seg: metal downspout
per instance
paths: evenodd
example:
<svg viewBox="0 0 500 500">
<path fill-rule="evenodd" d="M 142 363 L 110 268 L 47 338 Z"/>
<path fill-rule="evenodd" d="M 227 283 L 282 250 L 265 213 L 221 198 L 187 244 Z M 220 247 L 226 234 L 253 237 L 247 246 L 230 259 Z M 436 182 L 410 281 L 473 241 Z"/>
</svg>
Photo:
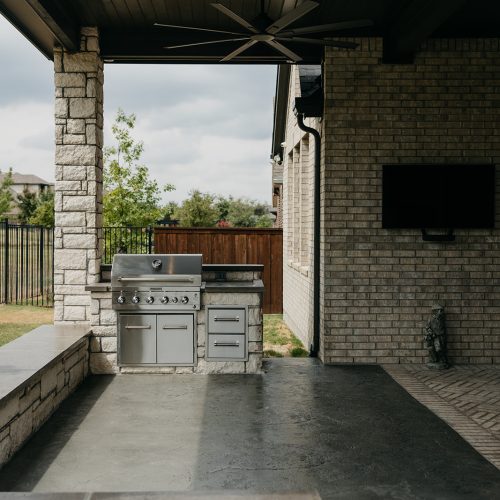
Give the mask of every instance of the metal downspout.
<svg viewBox="0 0 500 500">
<path fill-rule="evenodd" d="M 303 131 L 314 135 L 315 145 L 314 174 L 314 205 L 313 248 L 313 341 L 310 350 L 310 357 L 317 357 L 319 352 L 320 342 L 320 226 L 320 216 L 321 212 L 320 199 L 320 171 L 321 149 L 321 137 L 319 132 L 315 129 L 304 124 L 304 114 L 297 113 L 297 121 L 299 128 Z"/>
</svg>

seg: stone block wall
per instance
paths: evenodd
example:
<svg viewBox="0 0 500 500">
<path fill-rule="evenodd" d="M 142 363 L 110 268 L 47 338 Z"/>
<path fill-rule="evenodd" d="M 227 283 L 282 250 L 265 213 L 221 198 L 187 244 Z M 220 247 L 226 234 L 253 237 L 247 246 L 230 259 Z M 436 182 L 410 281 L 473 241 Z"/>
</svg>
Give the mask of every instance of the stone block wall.
<svg viewBox="0 0 500 500">
<path fill-rule="evenodd" d="M 451 361 L 455 363 L 500 363 L 500 290 L 500 230 L 456 230 L 456 241 L 452 243 L 423 242 L 419 230 L 382 230 L 382 165 L 393 163 L 500 163 L 500 93 L 496 92 L 500 78 L 500 45 L 498 39 L 430 39 L 418 52 L 414 65 L 382 65 L 382 39 L 358 39 L 360 47 L 349 52 L 326 47 L 322 198 L 323 207 L 322 326 L 323 359 L 326 363 L 345 362 L 373 363 L 426 362 L 422 332 L 434 302 L 441 302 L 446 308 Z"/>
<path fill-rule="evenodd" d="M 117 316 L 116 311 L 112 309 L 112 300 L 110 291 L 94 292 L 90 293 L 91 299 L 91 327 L 92 335 L 90 338 L 90 371 L 94 374 L 111 374 L 118 373 L 117 358 Z"/>
<path fill-rule="evenodd" d="M 34 434 L 68 396 L 72 393 L 88 374 L 89 358 L 89 339 L 85 337 L 70 349 L 45 367 L 36 375 L 30 379 L 28 384 L 3 399 L 0 403 L 0 468 L 4 465 L 32 434 Z"/>
<path fill-rule="evenodd" d="M 81 51 L 73 54 L 60 49 L 55 49 L 54 58 L 55 82 L 55 120 L 56 126 L 55 217 L 54 290 L 54 323 L 81 323 L 90 321 L 90 298 L 84 287 L 99 280 L 101 245 L 99 232 L 102 225 L 102 156 L 103 134 L 103 64 L 99 54 L 98 34 L 96 28 L 82 28 Z"/>
</svg>

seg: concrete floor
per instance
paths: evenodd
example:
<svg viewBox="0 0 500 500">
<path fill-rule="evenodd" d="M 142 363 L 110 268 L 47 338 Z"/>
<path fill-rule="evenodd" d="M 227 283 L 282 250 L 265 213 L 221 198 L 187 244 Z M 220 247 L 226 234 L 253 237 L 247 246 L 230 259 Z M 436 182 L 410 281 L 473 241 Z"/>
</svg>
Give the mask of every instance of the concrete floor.
<svg viewBox="0 0 500 500">
<path fill-rule="evenodd" d="M 322 498 L 355 499 L 496 499 L 500 488 L 500 472 L 476 452 L 455 432 L 410 396 L 379 367 L 323 366 L 310 359 L 278 359 L 267 363 L 267 374 L 260 376 L 125 375 L 114 377 L 92 377 L 59 409 L 49 421 L 0 473 L 0 491 L 69 492 L 214 492 L 223 490 L 235 492 L 318 492 Z"/>
</svg>

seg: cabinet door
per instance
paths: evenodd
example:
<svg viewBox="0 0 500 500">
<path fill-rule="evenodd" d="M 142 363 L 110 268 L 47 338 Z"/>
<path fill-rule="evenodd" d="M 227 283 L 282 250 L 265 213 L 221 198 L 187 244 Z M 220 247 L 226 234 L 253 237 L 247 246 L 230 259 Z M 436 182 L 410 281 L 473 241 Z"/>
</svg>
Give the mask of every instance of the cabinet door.
<svg viewBox="0 0 500 500">
<path fill-rule="evenodd" d="M 120 315 L 120 364 L 151 364 L 156 363 L 156 315 Z"/>
<path fill-rule="evenodd" d="M 157 326 L 158 330 L 157 337 L 157 363 L 160 364 L 190 365 L 194 364 L 194 353 L 195 349 L 194 342 L 194 315 L 190 314 L 161 314 L 157 316 Z"/>
</svg>

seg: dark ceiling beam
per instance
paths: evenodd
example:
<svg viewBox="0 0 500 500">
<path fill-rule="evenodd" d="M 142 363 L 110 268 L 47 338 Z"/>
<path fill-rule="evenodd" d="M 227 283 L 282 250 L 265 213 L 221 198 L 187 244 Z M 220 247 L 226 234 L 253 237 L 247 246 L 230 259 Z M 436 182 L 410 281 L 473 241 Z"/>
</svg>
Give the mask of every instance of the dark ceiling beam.
<svg viewBox="0 0 500 500">
<path fill-rule="evenodd" d="M 423 41 L 424 41 L 452 15 L 461 8 L 463 7 L 467 0 L 413 0 L 408 6 L 391 25 L 387 33 L 384 37 L 384 55 L 383 59 L 385 63 L 412 63 L 416 52 Z"/>
<path fill-rule="evenodd" d="M 52 33 L 57 41 L 66 49 L 71 52 L 75 52 L 79 50 L 80 35 L 79 28 L 76 24 L 74 13 L 68 11 L 68 2 L 63 2 L 59 0 L 25 0 L 27 4 L 31 7 L 36 14 Z"/>
</svg>

